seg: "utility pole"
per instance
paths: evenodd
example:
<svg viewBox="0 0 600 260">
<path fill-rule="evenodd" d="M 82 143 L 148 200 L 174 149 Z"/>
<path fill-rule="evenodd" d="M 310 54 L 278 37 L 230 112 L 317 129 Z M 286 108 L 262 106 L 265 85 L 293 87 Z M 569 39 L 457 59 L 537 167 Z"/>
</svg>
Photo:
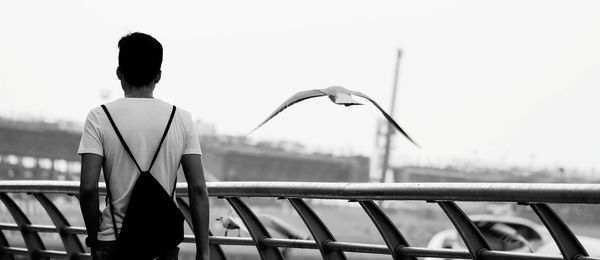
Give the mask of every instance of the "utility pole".
<svg viewBox="0 0 600 260">
<path fill-rule="evenodd" d="M 381 183 L 385 183 L 389 166 L 390 149 L 391 145 L 392 138 L 394 131 L 395 131 L 390 123 L 387 123 L 387 129 L 385 139 L 385 144 L 381 170 L 382 170 L 381 179 Z M 398 49 L 393 83 L 393 87 L 389 114 L 393 117 L 394 116 L 396 95 L 398 82 L 399 72 L 399 67 L 402 50 Z"/>
</svg>

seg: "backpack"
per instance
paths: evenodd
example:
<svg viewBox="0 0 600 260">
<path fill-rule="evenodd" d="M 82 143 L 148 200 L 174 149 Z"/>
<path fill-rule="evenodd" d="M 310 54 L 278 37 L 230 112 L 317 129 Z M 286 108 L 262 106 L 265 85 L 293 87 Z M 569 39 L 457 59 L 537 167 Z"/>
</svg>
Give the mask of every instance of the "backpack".
<svg viewBox="0 0 600 260">
<path fill-rule="evenodd" d="M 150 171 L 159 153 L 162 144 L 168 132 L 176 110 L 174 105 L 165 130 L 147 171 L 143 171 L 140 167 L 119 131 L 105 105 L 101 105 L 120 141 L 141 174 L 134 184 L 129 202 L 121 228 L 121 233 L 118 232 L 115 219 L 109 182 L 105 172 L 104 175 L 106 184 L 108 204 L 110 205 L 113 227 L 117 243 L 116 259 L 154 259 L 174 248 L 183 241 L 183 224 L 184 218 L 174 201 L 174 195 L 177 177 L 170 195 L 152 175 Z"/>
</svg>

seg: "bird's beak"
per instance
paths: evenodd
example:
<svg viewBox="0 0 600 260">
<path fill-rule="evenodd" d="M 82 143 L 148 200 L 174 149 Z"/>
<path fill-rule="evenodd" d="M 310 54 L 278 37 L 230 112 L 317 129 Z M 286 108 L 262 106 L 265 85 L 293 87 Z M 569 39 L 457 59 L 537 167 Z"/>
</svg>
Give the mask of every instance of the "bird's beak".
<svg viewBox="0 0 600 260">
<path fill-rule="evenodd" d="M 338 95 L 330 95 L 329 97 L 332 102 L 339 105 L 349 106 L 356 105 L 363 105 L 363 104 L 353 99 L 350 95 L 341 93 L 336 94 Z"/>
</svg>

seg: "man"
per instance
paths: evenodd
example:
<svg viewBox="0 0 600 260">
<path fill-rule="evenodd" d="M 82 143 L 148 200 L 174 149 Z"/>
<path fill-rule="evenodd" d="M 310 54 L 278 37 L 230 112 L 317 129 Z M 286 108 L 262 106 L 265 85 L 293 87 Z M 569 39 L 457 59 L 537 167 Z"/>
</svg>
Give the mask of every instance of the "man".
<svg viewBox="0 0 600 260">
<path fill-rule="evenodd" d="M 113 259 L 116 245 L 115 230 L 119 230 L 126 213 L 131 191 L 139 175 L 139 171 L 121 143 L 106 114 L 99 106 L 90 111 L 85 122 L 84 130 L 78 152 L 81 156 L 80 204 L 88 236 L 85 244 L 91 248 L 93 260 Z M 158 147 L 173 108 L 170 104 L 153 97 L 153 90 L 161 78 L 162 46 L 156 39 L 146 34 L 136 32 L 125 36 L 119 42 L 119 64 L 116 73 L 124 93 L 124 97 L 108 103 L 106 107 L 137 162 L 144 171 L 150 166 L 153 154 Z M 194 235 L 196 239 L 197 259 L 209 260 L 208 239 L 209 209 L 208 197 L 201 158 L 201 149 L 191 116 L 187 111 L 177 108 L 163 143 L 151 170 L 152 175 L 169 194 L 173 191 L 177 171 L 180 163 L 187 181 Z M 112 205 L 99 212 L 98 184 L 101 168 L 108 179 L 107 184 L 110 188 Z M 160 259 L 177 259 L 178 247 L 164 254 Z"/>
</svg>

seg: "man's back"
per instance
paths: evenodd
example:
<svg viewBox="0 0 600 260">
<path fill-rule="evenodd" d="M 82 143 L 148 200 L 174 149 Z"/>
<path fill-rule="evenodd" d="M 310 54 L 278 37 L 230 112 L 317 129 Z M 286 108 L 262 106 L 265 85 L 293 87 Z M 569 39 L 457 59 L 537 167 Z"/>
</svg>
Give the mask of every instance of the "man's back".
<svg viewBox="0 0 600 260">
<path fill-rule="evenodd" d="M 79 153 L 94 153 L 104 157 L 104 169 L 109 179 L 113 205 L 118 229 L 125 214 L 132 188 L 139 175 L 137 168 L 124 149 L 103 110 L 98 107 L 91 110 L 86 121 L 84 133 L 80 147 Z M 106 104 L 108 110 L 142 170 L 147 170 L 153 155 L 157 148 L 168 121 L 173 106 L 155 98 L 123 98 Z M 163 187 L 170 194 L 174 184 L 177 170 L 183 154 L 201 154 L 201 151 L 190 114 L 182 109 L 177 109 L 175 116 L 156 160 L 151 170 L 152 175 Z M 115 240 L 112 224 L 111 214 L 108 208 L 103 210 L 98 239 L 102 241 Z"/>
</svg>

